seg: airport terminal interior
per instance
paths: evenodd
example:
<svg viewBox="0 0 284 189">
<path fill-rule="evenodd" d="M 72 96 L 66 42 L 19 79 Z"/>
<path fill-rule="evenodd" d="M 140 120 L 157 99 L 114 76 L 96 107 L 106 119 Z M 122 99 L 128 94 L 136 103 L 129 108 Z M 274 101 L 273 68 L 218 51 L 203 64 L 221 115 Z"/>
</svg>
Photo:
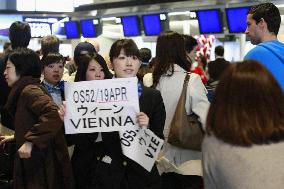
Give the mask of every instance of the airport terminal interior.
<svg viewBox="0 0 284 189">
<path fill-rule="evenodd" d="M 125 37 L 132 38 L 137 44 L 139 48 L 146 47 L 151 49 L 153 56 L 155 56 L 156 41 L 158 34 L 162 31 L 172 30 L 182 34 L 188 34 L 200 39 L 202 45 L 208 45 L 205 41 L 210 42 L 210 47 L 206 47 L 209 51 L 216 46 L 221 45 L 226 49 L 225 56 L 226 60 L 233 61 L 238 61 L 242 60 L 245 54 L 253 47 L 245 36 L 244 32 L 246 27 L 246 14 L 250 6 L 265 1 L 235 0 L 191 0 L 187 1 L 177 0 L 158 0 L 154 1 L 148 0 L 53 0 L 1 0 L 0 5 L 0 19 L 1 23 L 0 30 L 0 52 L 5 42 L 9 41 L 7 31 L 12 22 L 18 20 L 30 23 L 33 37 L 29 45 L 32 50 L 40 50 L 40 38 L 49 34 L 53 34 L 59 37 L 61 41 L 60 52 L 65 56 L 73 57 L 73 50 L 78 43 L 87 39 L 94 39 L 98 41 L 100 45 L 100 53 L 104 55 L 108 54 L 111 44 L 116 40 Z M 147 27 L 147 15 L 152 15 L 155 21 L 149 16 L 150 23 L 156 26 L 156 31 L 148 31 L 144 29 Z M 278 1 L 272 1 L 279 9 L 283 21 L 284 7 L 284 2 L 280 0 Z M 284 26 L 282 21 L 278 37 L 279 41 L 284 41 Z M 206 52 L 210 54 L 210 58 L 214 60 L 214 53 Z M 134 18 L 127 19 L 128 16 L 133 16 Z M 86 32 L 86 28 L 91 28 L 91 30 Z"/>
<path fill-rule="evenodd" d="M 284 189 L 284 0 L 87 0 L 0 0 L 0 189 L 223 189 Z"/>
</svg>

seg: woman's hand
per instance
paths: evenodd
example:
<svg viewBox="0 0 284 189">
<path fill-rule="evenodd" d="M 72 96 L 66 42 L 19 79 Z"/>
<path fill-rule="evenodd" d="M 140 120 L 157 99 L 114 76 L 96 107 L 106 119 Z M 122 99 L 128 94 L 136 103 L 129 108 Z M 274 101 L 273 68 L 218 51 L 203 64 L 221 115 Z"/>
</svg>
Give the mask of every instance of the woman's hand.
<svg viewBox="0 0 284 189">
<path fill-rule="evenodd" d="M 18 151 L 20 158 L 29 158 L 31 157 L 31 153 L 33 145 L 33 143 L 29 142 L 25 142 L 19 149 Z"/>
<path fill-rule="evenodd" d="M 3 135 L 1 136 L 0 137 L 0 145 L 2 145 L 6 143 L 6 142 L 10 142 L 14 140 L 14 135 Z"/>
<path fill-rule="evenodd" d="M 59 115 L 61 120 L 64 121 L 64 119 L 66 108 L 66 103 L 64 100 L 62 105 L 60 105 L 58 112 Z"/>
<path fill-rule="evenodd" d="M 137 121 L 140 127 L 143 128 L 141 127 L 147 128 L 149 124 L 149 117 L 143 112 L 139 112 L 137 115 Z"/>
</svg>

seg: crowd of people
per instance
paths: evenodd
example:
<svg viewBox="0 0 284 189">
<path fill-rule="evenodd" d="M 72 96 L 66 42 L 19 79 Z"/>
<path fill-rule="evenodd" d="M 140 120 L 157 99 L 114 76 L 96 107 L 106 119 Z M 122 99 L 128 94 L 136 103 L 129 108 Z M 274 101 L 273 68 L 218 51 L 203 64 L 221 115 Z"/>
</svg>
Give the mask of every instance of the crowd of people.
<svg viewBox="0 0 284 189">
<path fill-rule="evenodd" d="M 207 55 L 196 57 L 197 40 L 193 37 L 172 31 L 162 32 L 157 39 L 156 54 L 153 58 L 150 49 L 145 48 L 139 49 L 133 39 L 118 39 L 110 47 L 109 62 L 99 54 L 99 46 L 89 41 L 81 42 L 75 47 L 73 60 L 67 61 L 59 52 L 60 43 L 57 37 L 52 35 L 44 37 L 41 42 L 41 49 L 38 53 L 28 48 L 31 37 L 31 30 L 27 23 L 17 21 L 12 24 L 9 31 L 10 44 L 5 45 L 6 50 L 0 59 L 0 108 L 1 114 L 0 147 L 4 148 L 6 144 L 15 142 L 14 166 L 9 177 L 2 174 L 0 164 L 0 188 L 31 189 L 139 189 L 186 189 L 245 189 L 281 189 L 284 185 L 284 56 L 284 44 L 277 40 L 281 19 L 278 8 L 273 3 L 263 3 L 251 7 L 247 15 L 247 27 L 246 32 L 252 43 L 257 46 L 247 53 L 243 61 L 231 63 L 224 59 L 224 48 L 220 46 L 215 47 L 215 60 L 207 63 Z M 64 121 L 66 111 L 64 87 L 65 82 L 81 82 L 97 80 L 128 78 L 138 77 L 137 87 L 140 111 L 136 114 L 137 124 L 141 129 L 148 129 L 165 142 L 152 169 L 148 171 L 138 163 L 123 153 L 119 131 L 70 134 L 65 134 Z M 173 118 L 176 114 L 183 90 L 185 90 L 185 98 L 184 109 L 187 115 L 197 115 L 204 136 L 201 151 L 177 146 L 169 140 Z M 6 128 L 12 131 L 8 134 L 1 128 Z M 8 182 L 1 183 L 3 179 Z"/>
</svg>

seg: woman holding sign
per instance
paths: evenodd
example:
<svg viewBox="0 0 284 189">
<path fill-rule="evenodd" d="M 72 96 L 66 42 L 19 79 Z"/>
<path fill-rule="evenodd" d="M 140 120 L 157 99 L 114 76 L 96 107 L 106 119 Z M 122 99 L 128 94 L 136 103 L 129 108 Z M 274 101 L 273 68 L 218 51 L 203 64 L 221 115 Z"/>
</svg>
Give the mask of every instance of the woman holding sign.
<svg viewBox="0 0 284 189">
<path fill-rule="evenodd" d="M 73 176 L 70 162 L 68 154 L 67 147 L 62 130 L 63 124 L 59 117 L 57 112 L 58 108 L 43 86 L 40 84 L 41 66 L 40 60 L 37 54 L 32 50 L 24 48 L 20 48 L 13 51 L 8 57 L 4 74 L 7 82 L 11 89 L 5 108 L 13 119 L 16 134 L 12 137 L 0 136 L 0 145 L 11 140 L 15 140 L 17 149 L 17 155 L 15 156 L 14 173 L 14 189 L 69 189 L 74 188 Z"/>
<path fill-rule="evenodd" d="M 81 189 L 89 188 L 92 181 L 92 179 L 96 165 L 96 157 L 101 156 L 102 147 L 102 143 L 101 134 L 96 133 L 84 134 L 67 135 L 67 138 L 69 145 L 75 145 L 73 154 L 71 160 L 75 179 L 76 183 L 76 188 Z M 89 53 L 81 55 L 77 58 L 78 63 L 78 67 L 77 72 L 75 76 L 75 82 L 96 80 L 111 79 L 112 75 L 108 69 L 105 61 L 101 55 Z"/>
<path fill-rule="evenodd" d="M 126 189 L 132 188 L 143 189 L 147 188 L 152 189 L 156 189 L 161 188 L 160 181 L 160 177 L 157 169 L 155 165 L 150 172 L 134 161 L 123 155 L 121 144 L 122 145 L 119 132 L 109 132 L 107 133 L 102 133 L 102 145 L 100 149 L 96 148 L 95 150 L 100 151 L 94 153 L 98 156 L 94 159 L 93 168 L 94 174 L 91 175 L 92 179 L 91 188 L 101 189 L 99 188 Z M 137 116 L 137 122 L 139 126 L 150 129 L 154 134 L 163 139 L 163 131 L 165 120 L 165 110 L 163 100 L 159 91 L 150 88 L 144 87 L 139 83 L 137 87 L 139 96 L 140 112 Z M 115 78 L 124 78 L 135 77 L 141 64 L 139 50 L 133 40 L 129 39 L 123 39 L 115 42 L 112 46 L 110 52 L 110 59 L 115 72 Z M 59 112 L 62 118 L 63 118 L 65 110 L 63 106 Z M 81 162 L 84 160 L 79 160 L 77 161 Z"/>
<path fill-rule="evenodd" d="M 155 165 L 150 172 L 149 172 L 140 165 L 122 154 L 121 142 L 118 132 L 102 133 L 104 152 L 102 157 L 98 159 L 98 164 L 93 184 L 93 188 L 131 189 L 129 188 L 143 189 L 147 188 L 152 189 L 160 188 L 160 177 L 157 169 Z M 137 116 L 137 121 L 140 127 L 146 127 L 149 129 L 159 137 L 163 139 L 163 131 L 165 120 L 165 110 L 163 100 L 159 91 L 150 88 L 144 87 L 139 82 L 137 87 L 139 98 L 140 112 Z M 141 64 L 139 50 L 134 41 L 130 39 L 122 39 L 116 41 L 111 47 L 110 54 L 110 58 L 115 74 L 115 78 L 122 78 L 135 77 Z"/>
</svg>

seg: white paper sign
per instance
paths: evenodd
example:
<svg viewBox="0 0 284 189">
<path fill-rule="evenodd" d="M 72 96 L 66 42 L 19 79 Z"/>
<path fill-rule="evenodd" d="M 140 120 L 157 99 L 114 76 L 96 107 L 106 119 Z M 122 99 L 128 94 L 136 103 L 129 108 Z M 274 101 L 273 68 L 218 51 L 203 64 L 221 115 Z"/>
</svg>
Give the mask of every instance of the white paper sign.
<svg viewBox="0 0 284 189">
<path fill-rule="evenodd" d="M 136 76 L 131 78 L 121 78 L 115 79 L 99 80 L 76 82 L 66 82 L 65 85 L 66 111 L 65 118 L 64 116 L 65 130 L 66 134 L 88 133 L 99 132 L 105 132 L 118 131 L 124 128 L 130 128 L 136 125 L 136 116 L 139 111 L 139 106 L 137 84 L 137 80 Z"/>
<path fill-rule="evenodd" d="M 150 172 L 153 167 L 154 164 L 162 147 L 164 141 L 155 135 L 151 130 L 147 129 L 141 129 L 140 127 L 136 127 L 136 129 L 130 128 L 132 129 L 126 129 L 123 131 L 119 131 L 121 142 L 122 150 L 124 155 L 136 162 L 146 169 L 146 170 Z"/>
<path fill-rule="evenodd" d="M 153 132 L 148 129 L 141 129 L 136 122 L 137 118 L 136 117 L 139 110 L 139 106 L 137 84 L 137 77 L 125 78 L 102 80 L 98 80 L 78 82 L 70 82 L 65 83 L 66 111 L 64 119 L 66 134 L 90 133 L 97 132 L 106 132 L 119 131 L 121 141 L 122 151 L 124 155 L 136 162 L 150 172 L 153 166 L 163 144 L 163 140 L 156 136 Z"/>
</svg>

